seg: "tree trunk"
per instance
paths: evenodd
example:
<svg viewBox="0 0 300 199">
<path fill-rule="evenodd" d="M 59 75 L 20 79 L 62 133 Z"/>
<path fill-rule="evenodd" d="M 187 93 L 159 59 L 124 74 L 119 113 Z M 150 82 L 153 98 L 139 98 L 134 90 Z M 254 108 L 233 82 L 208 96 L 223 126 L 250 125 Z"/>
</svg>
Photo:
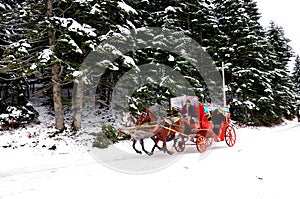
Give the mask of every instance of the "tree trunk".
<svg viewBox="0 0 300 199">
<path fill-rule="evenodd" d="M 64 130 L 64 118 L 63 109 L 62 96 L 61 79 L 61 75 L 62 71 L 61 66 L 56 63 L 52 66 L 52 77 L 53 97 L 54 109 L 55 121 L 55 125 L 56 129 L 60 130 Z M 48 36 L 50 48 L 53 53 L 55 50 L 56 39 L 55 36 L 55 32 L 52 28 L 48 28 Z M 53 15 L 53 4 L 52 0 L 47 0 L 47 17 L 52 17 Z M 54 59 L 54 57 L 51 58 Z"/>
<path fill-rule="evenodd" d="M 56 129 L 60 130 L 64 130 L 64 115 L 63 110 L 62 95 L 62 91 L 59 70 L 60 72 L 60 67 L 58 64 L 54 64 L 52 67 L 52 78 L 53 96 L 54 109 L 55 121 L 55 125 Z"/>
<path fill-rule="evenodd" d="M 75 81 L 74 86 L 74 90 L 73 97 L 74 101 L 72 102 L 73 106 L 74 115 L 73 116 L 73 128 L 76 132 L 77 131 L 81 128 L 81 120 L 83 105 L 84 85 L 83 78 L 82 76 L 78 78 L 77 77 L 77 81 Z"/>
<path fill-rule="evenodd" d="M 73 97 L 72 105 L 73 107 L 73 121 L 72 126 L 73 130 L 77 131 L 81 128 L 81 124 L 83 109 L 84 92 L 85 86 L 84 79 L 86 76 L 86 70 L 82 70 L 84 71 L 81 71 L 81 75 L 77 77 L 75 81 L 74 80 Z M 81 46 L 82 51 L 85 56 L 87 56 L 87 45 L 86 47 L 83 43 Z"/>
</svg>

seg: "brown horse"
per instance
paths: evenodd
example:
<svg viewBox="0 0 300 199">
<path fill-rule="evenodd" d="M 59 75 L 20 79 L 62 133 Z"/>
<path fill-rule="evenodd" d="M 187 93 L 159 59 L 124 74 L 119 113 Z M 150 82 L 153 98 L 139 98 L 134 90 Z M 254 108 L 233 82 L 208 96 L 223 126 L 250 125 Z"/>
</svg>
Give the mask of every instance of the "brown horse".
<svg viewBox="0 0 300 199">
<path fill-rule="evenodd" d="M 174 153 L 174 151 L 172 151 L 168 150 L 166 144 L 167 140 L 171 140 L 174 139 L 176 132 L 181 131 L 179 132 L 184 132 L 184 128 L 181 126 L 181 122 L 179 117 L 167 117 L 169 118 L 165 118 L 162 124 L 160 124 L 162 127 L 155 135 L 151 137 L 154 141 L 155 143 L 150 153 L 146 153 L 149 155 L 152 155 L 156 147 L 160 150 L 162 150 L 170 155 Z M 136 125 L 151 124 L 158 123 L 158 117 L 149 109 L 145 107 L 141 113 L 138 120 L 137 121 Z M 157 145 L 159 141 L 163 141 L 163 146 L 162 148 Z M 140 143 L 143 144 L 143 142 Z"/>
<path fill-rule="evenodd" d="M 176 132 L 184 132 L 184 126 L 181 125 L 181 122 L 180 117 L 167 117 L 169 118 L 165 118 L 164 121 L 163 126 L 160 132 L 156 134 L 155 144 L 151 152 L 152 154 L 155 148 L 156 147 L 171 155 L 174 153 L 174 150 L 171 151 L 167 149 L 166 142 L 170 140 L 173 140 L 175 137 Z M 163 146 L 162 149 L 157 145 L 158 141 L 162 141 L 163 142 Z"/>
<path fill-rule="evenodd" d="M 151 130 L 150 137 L 154 142 L 155 140 L 155 135 L 159 132 L 161 128 L 158 128 L 158 117 L 149 109 L 145 107 L 144 107 L 142 111 L 139 116 L 139 117 L 136 121 L 136 126 L 141 126 L 146 124 L 150 126 L 152 125 L 154 126 Z M 152 149 L 152 152 L 148 152 L 144 147 L 144 138 L 147 138 L 145 137 L 138 137 L 140 138 L 135 137 L 133 140 L 133 148 L 137 153 L 141 154 L 142 152 L 138 150 L 137 150 L 135 146 L 138 140 L 142 147 L 142 149 L 146 154 L 151 155 L 153 154 L 154 149 Z"/>
<path fill-rule="evenodd" d="M 146 154 L 151 155 L 147 150 L 145 150 L 144 144 L 144 140 L 145 138 L 149 138 L 155 135 L 158 130 L 159 132 L 159 126 L 157 125 L 152 125 L 142 126 L 142 124 L 150 122 L 149 121 L 149 119 L 144 120 L 143 117 L 147 113 L 143 112 L 139 115 L 139 119 L 137 119 L 129 112 L 123 112 L 123 119 L 122 117 L 124 127 L 126 128 L 120 128 L 119 131 L 119 137 L 126 137 L 129 135 L 132 141 L 133 141 L 133 145 L 132 146 L 136 153 L 142 154 L 142 151 L 139 150 L 135 147 L 137 142 L 141 143 L 142 149 Z M 157 120 L 156 116 L 152 118 L 150 119 L 152 120 Z"/>
</svg>

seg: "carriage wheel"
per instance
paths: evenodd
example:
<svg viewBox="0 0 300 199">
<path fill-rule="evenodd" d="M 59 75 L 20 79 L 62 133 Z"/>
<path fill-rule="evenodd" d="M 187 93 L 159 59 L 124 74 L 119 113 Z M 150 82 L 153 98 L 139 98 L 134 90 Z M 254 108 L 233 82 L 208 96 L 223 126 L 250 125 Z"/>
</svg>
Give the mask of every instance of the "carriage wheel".
<svg viewBox="0 0 300 199">
<path fill-rule="evenodd" d="M 181 135 L 175 139 L 174 145 L 177 152 L 183 152 L 185 148 L 185 143 L 184 136 Z"/>
<path fill-rule="evenodd" d="M 196 144 L 197 150 L 201 153 L 205 152 L 206 150 L 206 138 L 203 136 L 199 136 L 197 139 Z"/>
<path fill-rule="evenodd" d="M 235 145 L 236 141 L 236 135 L 234 127 L 232 125 L 228 125 L 225 131 L 225 140 L 228 146 L 231 147 Z"/>
</svg>

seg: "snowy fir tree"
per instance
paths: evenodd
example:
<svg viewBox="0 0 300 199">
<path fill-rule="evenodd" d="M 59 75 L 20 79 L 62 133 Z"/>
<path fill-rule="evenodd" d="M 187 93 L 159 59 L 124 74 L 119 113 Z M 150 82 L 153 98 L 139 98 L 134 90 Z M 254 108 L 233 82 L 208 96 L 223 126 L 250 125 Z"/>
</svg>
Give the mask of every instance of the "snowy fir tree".
<svg viewBox="0 0 300 199">
<path fill-rule="evenodd" d="M 299 107 L 300 103 L 300 58 L 298 54 L 295 59 L 293 74 L 292 80 L 293 80 L 294 89 L 297 94 L 297 104 Z"/>
<path fill-rule="evenodd" d="M 226 81 L 229 87 L 232 103 L 232 114 L 233 118 L 244 123 L 259 125 L 264 125 L 272 123 L 276 116 L 276 113 L 273 113 L 272 106 L 274 100 L 269 92 L 272 85 L 268 78 L 268 75 L 270 71 L 265 59 L 267 42 L 265 36 L 264 31 L 258 21 L 259 17 L 260 16 L 256 7 L 256 3 L 252 1 L 236 0 L 219 1 L 214 1 L 215 7 L 215 13 L 219 22 L 219 28 L 223 34 L 222 41 L 220 42 L 221 46 L 218 47 L 217 53 L 220 59 L 225 63 L 226 73 Z M 270 121 L 268 121 L 267 117 L 271 117 Z"/>
<path fill-rule="evenodd" d="M 275 102 L 276 115 L 277 113 L 280 118 L 285 117 L 289 117 L 293 115 L 296 109 L 295 104 L 296 95 L 289 69 L 288 70 L 289 64 L 293 55 L 292 49 L 289 44 L 290 40 L 286 38 L 282 27 L 277 26 L 274 22 L 270 22 L 270 26 L 267 30 L 267 38 L 270 44 L 270 56 L 268 60 L 273 72 L 271 73 L 272 77 L 272 86 Z"/>
</svg>

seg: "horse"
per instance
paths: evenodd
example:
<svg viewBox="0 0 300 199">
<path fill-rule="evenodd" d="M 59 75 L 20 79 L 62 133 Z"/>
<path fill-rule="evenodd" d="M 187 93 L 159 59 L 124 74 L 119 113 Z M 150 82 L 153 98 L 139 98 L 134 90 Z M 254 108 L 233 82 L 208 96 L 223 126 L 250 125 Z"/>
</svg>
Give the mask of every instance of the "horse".
<svg viewBox="0 0 300 199">
<path fill-rule="evenodd" d="M 136 143 L 139 142 L 142 147 L 142 149 L 146 154 L 151 155 L 153 154 L 149 152 L 145 149 L 144 144 L 144 139 L 149 137 L 153 140 L 154 140 L 153 136 L 159 131 L 159 125 L 155 125 L 151 128 L 144 127 L 141 125 L 147 123 L 149 124 L 155 122 L 158 118 L 153 114 L 152 113 L 150 117 L 150 114 L 146 113 L 146 111 L 142 111 L 139 117 L 139 119 L 137 119 L 129 112 L 127 113 L 123 112 L 123 121 L 125 128 L 119 130 L 119 137 L 123 130 L 124 131 L 130 134 L 131 138 L 133 141 L 133 148 L 136 152 L 137 153 L 142 154 L 142 151 L 139 151 L 136 147 Z M 135 127 L 131 129 L 130 127 L 131 127 Z M 146 117 L 144 116 L 149 115 Z M 127 128 L 125 127 L 129 127 L 130 128 Z"/>
<path fill-rule="evenodd" d="M 155 143 L 151 151 L 148 155 L 152 155 L 154 151 L 155 148 L 157 148 L 166 152 L 171 155 L 174 153 L 174 150 L 170 151 L 171 150 L 168 150 L 166 145 L 167 139 L 171 139 L 170 140 L 174 139 L 176 132 L 184 132 L 184 129 L 181 123 L 180 117 L 176 117 L 170 116 L 171 117 L 164 118 L 160 131 L 157 131 L 155 135 L 151 137 L 154 141 Z M 150 124 L 157 123 L 158 121 L 158 117 L 149 109 L 145 107 L 144 107 L 136 123 L 137 125 Z M 163 141 L 163 146 L 162 148 L 157 145 L 159 141 Z"/>
<path fill-rule="evenodd" d="M 166 142 L 174 139 L 177 132 L 179 132 L 183 133 L 184 131 L 184 127 L 181 123 L 181 121 L 180 117 L 167 117 L 169 118 L 165 118 L 164 121 L 162 129 L 159 133 L 156 134 L 155 138 L 155 144 L 153 148 L 151 152 L 152 154 L 156 146 L 159 149 L 164 151 L 171 155 L 174 153 L 174 150 L 171 151 L 167 149 Z M 164 142 L 163 143 L 163 147 L 161 148 L 156 144 L 160 141 Z"/>
<path fill-rule="evenodd" d="M 133 140 L 133 148 L 137 153 L 141 154 L 142 152 L 136 149 L 136 144 L 138 140 L 142 147 L 142 149 L 148 156 L 153 155 L 155 148 L 162 150 L 170 155 L 175 152 L 167 149 L 166 142 L 170 140 L 174 139 L 176 132 L 181 131 L 179 132 L 184 132 L 184 129 L 181 124 L 180 117 L 175 117 L 171 116 L 171 117 L 164 118 L 163 123 L 160 122 L 158 117 L 148 108 L 144 107 L 141 112 L 138 119 L 136 119 L 129 113 L 124 113 L 123 121 L 125 121 L 125 124 L 130 125 L 131 128 L 135 122 L 135 128 L 129 129 L 122 129 L 130 133 Z M 145 151 L 144 142 L 144 138 L 151 138 L 155 143 L 150 153 L 146 149 Z M 162 148 L 157 145 L 160 140 L 164 143 Z"/>
<path fill-rule="evenodd" d="M 152 130 L 152 135 L 150 137 L 154 142 L 155 140 L 155 135 L 162 129 L 160 128 L 159 127 L 158 120 L 159 120 L 157 116 L 149 109 L 145 107 L 144 107 L 141 112 L 138 119 L 136 121 L 136 125 L 139 126 L 146 124 L 151 126 L 152 125 L 154 126 L 154 130 Z M 147 138 L 146 137 L 142 138 L 141 138 L 137 141 L 139 141 L 142 147 L 142 149 L 148 156 L 152 155 L 155 147 L 154 148 L 153 147 L 151 152 L 146 151 L 144 147 L 144 138 Z M 135 147 L 137 140 L 138 139 L 134 139 L 133 142 L 133 146 L 134 150 L 138 153 L 142 153 L 135 148 Z"/>
</svg>

